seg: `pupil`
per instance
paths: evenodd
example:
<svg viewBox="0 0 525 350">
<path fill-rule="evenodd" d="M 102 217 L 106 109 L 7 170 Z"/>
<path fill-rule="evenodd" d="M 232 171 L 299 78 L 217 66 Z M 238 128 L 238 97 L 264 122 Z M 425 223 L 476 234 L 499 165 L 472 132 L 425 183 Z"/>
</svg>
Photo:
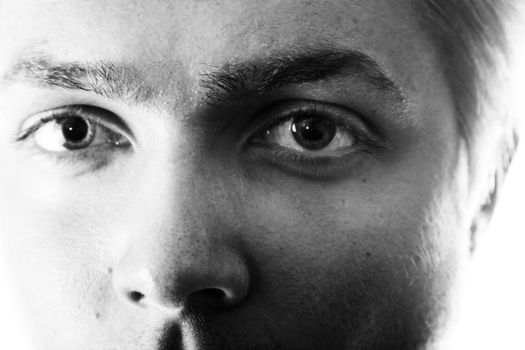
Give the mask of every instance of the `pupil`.
<svg viewBox="0 0 525 350">
<path fill-rule="evenodd" d="M 77 143 L 82 141 L 88 136 L 89 132 L 89 126 L 86 120 L 82 118 L 78 117 L 73 117 L 67 118 L 62 122 L 62 132 L 67 142 L 73 143 Z"/>
<path fill-rule="evenodd" d="M 310 150 L 318 150 L 327 146 L 333 139 L 336 133 L 336 127 L 333 122 L 325 118 L 313 117 L 309 117 L 294 121 L 292 125 L 292 132 L 296 142 L 303 147 Z"/>
</svg>

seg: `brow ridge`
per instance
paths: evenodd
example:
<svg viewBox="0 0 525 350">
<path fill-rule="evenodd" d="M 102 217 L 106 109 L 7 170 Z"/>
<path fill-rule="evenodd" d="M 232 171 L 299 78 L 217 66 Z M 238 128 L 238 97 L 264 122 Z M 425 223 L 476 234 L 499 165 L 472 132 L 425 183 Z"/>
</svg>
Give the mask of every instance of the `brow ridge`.
<svg viewBox="0 0 525 350">
<path fill-rule="evenodd" d="M 295 49 L 281 54 L 276 54 L 263 59 L 250 60 L 238 63 L 227 63 L 219 67 L 208 66 L 199 76 L 198 84 L 203 93 L 205 102 L 210 104 L 221 105 L 233 102 L 252 94 L 261 95 L 285 86 L 316 82 L 344 74 L 359 77 L 379 90 L 393 93 L 405 100 L 405 96 L 399 87 L 371 57 L 357 50 L 341 49 Z M 106 62 L 85 63 L 77 62 L 60 63 L 43 54 L 35 54 L 29 57 L 22 57 L 3 78 L 7 80 L 21 79 L 45 87 L 54 87 L 91 92 L 110 99 L 123 99 L 133 104 L 151 104 L 161 93 L 148 85 L 139 71 L 129 64 Z"/>
</svg>

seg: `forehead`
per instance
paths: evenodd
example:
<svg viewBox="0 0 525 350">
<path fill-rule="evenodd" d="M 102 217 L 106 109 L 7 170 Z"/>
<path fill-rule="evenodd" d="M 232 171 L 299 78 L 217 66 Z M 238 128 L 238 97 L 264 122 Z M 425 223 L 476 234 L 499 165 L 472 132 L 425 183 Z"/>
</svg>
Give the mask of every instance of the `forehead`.
<svg viewBox="0 0 525 350">
<path fill-rule="evenodd" d="M 60 58 L 72 60 L 104 60 L 133 61 L 153 74 L 168 63 L 171 71 L 178 67 L 181 73 L 197 72 L 202 65 L 219 65 L 256 56 L 263 56 L 295 46 L 333 46 L 364 50 L 394 75 L 407 69 L 399 66 L 401 61 L 419 65 L 427 63 L 426 52 L 431 50 L 418 27 L 409 0 L 392 2 L 384 0 L 352 1 L 347 0 L 301 1 L 258 0 L 250 1 L 204 1 L 200 0 L 166 1 L 161 0 L 147 1 L 116 0 L 111 1 L 63 0 L 2 0 L 0 4 L 0 44 L 4 53 L 1 64 L 28 50 L 37 49 L 52 53 Z M 412 74 L 399 74 L 399 78 L 410 88 Z"/>
</svg>

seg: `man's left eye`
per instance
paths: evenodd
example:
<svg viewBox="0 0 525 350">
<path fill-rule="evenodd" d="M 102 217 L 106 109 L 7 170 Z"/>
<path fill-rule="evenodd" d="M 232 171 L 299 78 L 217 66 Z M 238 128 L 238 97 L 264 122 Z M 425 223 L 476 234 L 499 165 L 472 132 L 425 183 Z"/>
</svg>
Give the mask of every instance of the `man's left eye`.
<svg viewBox="0 0 525 350">
<path fill-rule="evenodd" d="M 252 144 L 265 147 L 276 148 L 309 158 L 325 158 L 336 157 L 362 150 L 364 146 L 369 146 L 376 143 L 377 138 L 365 124 L 357 114 L 336 105 L 319 103 L 312 101 L 289 101 L 273 108 L 263 115 L 270 121 L 255 133 L 255 137 L 251 140 Z"/>
<path fill-rule="evenodd" d="M 306 100 L 290 100 L 274 106 L 265 111 L 258 119 L 265 123 L 253 133 L 247 144 L 251 159 L 259 159 L 267 161 L 281 169 L 294 174 L 311 178 L 325 178 L 343 175 L 355 167 L 357 163 L 364 159 L 364 154 L 371 154 L 384 145 L 382 139 L 366 124 L 361 116 L 351 110 L 338 105 Z"/>
<path fill-rule="evenodd" d="M 353 147 L 357 142 L 356 138 L 337 124 L 334 120 L 321 116 L 313 116 L 306 114 L 290 118 L 265 131 L 265 138 L 268 143 L 288 148 L 295 151 L 312 153 L 318 155 L 329 154 Z"/>
</svg>

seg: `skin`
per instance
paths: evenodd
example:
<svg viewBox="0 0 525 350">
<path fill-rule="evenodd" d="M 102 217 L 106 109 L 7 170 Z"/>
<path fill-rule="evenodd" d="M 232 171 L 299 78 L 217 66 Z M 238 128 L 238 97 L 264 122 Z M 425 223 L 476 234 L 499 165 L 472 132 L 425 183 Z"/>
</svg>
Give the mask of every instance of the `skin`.
<svg viewBox="0 0 525 350">
<path fill-rule="evenodd" d="M 0 0 L 0 242 L 2 257 L 14 276 L 7 285 L 17 291 L 24 327 L 38 349 L 433 349 L 447 318 L 457 282 L 469 256 L 471 228 L 480 213 L 470 209 L 481 206 L 469 195 L 468 154 L 458 133 L 453 104 L 435 48 L 422 29 L 410 1 L 249 1 L 69 1 Z M 261 94 L 249 94 L 219 106 L 208 101 L 201 83 L 203 72 L 232 63 L 261 60 L 295 50 L 328 48 L 364 51 L 396 85 L 403 97 L 382 91 L 358 74 L 340 73 L 319 81 L 286 85 Z M 352 122 L 363 124 L 382 141 L 351 152 L 343 162 L 332 155 L 327 171 L 303 161 L 278 158 L 283 146 L 262 147 L 250 143 L 260 126 L 275 117 L 266 109 L 281 102 L 299 100 L 338 106 Z M 95 147 L 89 160 L 64 153 L 62 159 L 42 150 L 32 137 L 15 142 L 22 125 L 44 111 L 77 104 L 97 106 L 116 114 L 132 131 L 131 148 Z M 131 65 L 154 91 L 148 103 L 139 105 L 85 91 L 39 86 L 25 79 L 7 77 L 17 59 L 38 53 L 58 62 L 113 62 Z"/>
</svg>

